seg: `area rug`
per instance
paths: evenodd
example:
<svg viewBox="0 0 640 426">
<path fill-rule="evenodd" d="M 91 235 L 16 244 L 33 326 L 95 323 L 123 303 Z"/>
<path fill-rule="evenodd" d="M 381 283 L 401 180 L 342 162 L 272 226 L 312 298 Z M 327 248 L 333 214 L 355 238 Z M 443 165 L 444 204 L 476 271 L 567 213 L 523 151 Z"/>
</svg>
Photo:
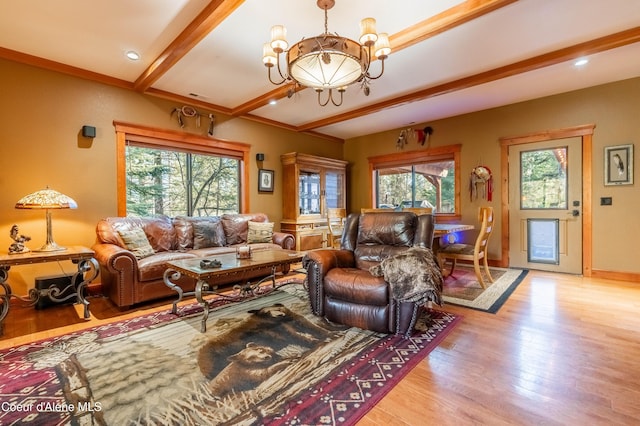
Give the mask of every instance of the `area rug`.
<svg viewBox="0 0 640 426">
<path fill-rule="evenodd" d="M 483 289 L 478 281 L 472 266 L 468 266 L 458 264 L 453 274 L 445 278 L 443 289 L 443 300 L 447 303 L 466 307 L 491 313 L 496 313 L 506 301 L 528 273 L 528 270 L 516 269 L 509 269 L 490 267 L 491 274 L 494 279 L 494 283 L 490 283 L 485 276 L 485 281 L 487 288 Z"/>
<path fill-rule="evenodd" d="M 301 285 L 292 285 L 261 297 L 237 303 L 214 300 L 206 333 L 200 333 L 200 307 L 195 304 L 181 308 L 178 317 L 165 311 L 0 351 L 0 424 L 30 423 L 53 425 L 71 424 L 132 425 L 169 424 L 184 425 L 221 424 L 295 424 L 352 425 L 363 416 L 449 333 L 462 317 L 438 310 L 427 309 L 419 318 L 416 331 L 410 337 L 392 336 L 330 324 L 311 314 L 306 292 Z"/>
</svg>

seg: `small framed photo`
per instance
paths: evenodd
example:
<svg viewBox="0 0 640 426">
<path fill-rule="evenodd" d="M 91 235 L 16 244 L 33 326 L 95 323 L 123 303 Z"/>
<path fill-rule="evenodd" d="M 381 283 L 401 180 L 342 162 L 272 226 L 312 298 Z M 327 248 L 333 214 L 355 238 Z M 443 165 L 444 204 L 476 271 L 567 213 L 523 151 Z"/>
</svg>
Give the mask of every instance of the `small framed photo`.
<svg viewBox="0 0 640 426">
<path fill-rule="evenodd" d="M 633 184 L 633 147 L 632 143 L 627 145 L 622 145 L 606 147 L 604 153 L 605 165 L 604 184 L 608 186 L 611 185 L 629 185 Z"/>
<path fill-rule="evenodd" d="M 258 180 L 259 178 L 258 185 L 258 192 L 273 192 L 274 188 L 274 171 L 265 169 L 259 169 Z"/>
</svg>

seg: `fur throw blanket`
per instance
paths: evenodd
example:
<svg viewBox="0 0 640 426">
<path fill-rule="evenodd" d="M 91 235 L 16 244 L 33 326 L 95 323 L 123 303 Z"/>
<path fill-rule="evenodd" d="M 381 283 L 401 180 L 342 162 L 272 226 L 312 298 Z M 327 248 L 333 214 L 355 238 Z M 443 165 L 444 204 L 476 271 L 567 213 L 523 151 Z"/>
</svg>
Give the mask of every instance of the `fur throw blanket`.
<svg viewBox="0 0 640 426">
<path fill-rule="evenodd" d="M 390 285 L 394 299 L 401 301 L 414 302 L 421 305 L 429 301 L 442 305 L 443 277 L 432 250 L 425 248 L 413 247 L 397 255 L 385 259 L 378 265 L 369 268 L 370 273 L 375 276 L 382 276 Z"/>
</svg>

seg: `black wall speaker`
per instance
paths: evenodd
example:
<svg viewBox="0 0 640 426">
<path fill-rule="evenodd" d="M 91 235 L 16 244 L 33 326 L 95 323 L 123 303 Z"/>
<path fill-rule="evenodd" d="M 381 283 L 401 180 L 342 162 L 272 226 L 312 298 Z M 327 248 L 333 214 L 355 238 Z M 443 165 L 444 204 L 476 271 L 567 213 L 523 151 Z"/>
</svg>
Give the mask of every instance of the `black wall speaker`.
<svg viewBox="0 0 640 426">
<path fill-rule="evenodd" d="M 264 153 L 257 153 L 256 156 L 256 160 L 259 161 L 264 161 L 265 155 Z"/>
<path fill-rule="evenodd" d="M 86 125 L 82 127 L 82 136 L 84 137 L 91 138 L 95 138 L 96 134 L 96 128 L 93 126 L 88 126 Z"/>
</svg>

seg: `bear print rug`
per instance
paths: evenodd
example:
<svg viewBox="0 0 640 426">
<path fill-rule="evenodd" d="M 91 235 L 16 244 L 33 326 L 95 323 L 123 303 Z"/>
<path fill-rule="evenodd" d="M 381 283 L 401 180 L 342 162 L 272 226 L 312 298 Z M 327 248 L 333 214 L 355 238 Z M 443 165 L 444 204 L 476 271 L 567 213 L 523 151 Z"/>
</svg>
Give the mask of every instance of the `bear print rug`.
<svg viewBox="0 0 640 426">
<path fill-rule="evenodd" d="M 442 340 L 461 318 L 438 310 L 426 310 L 419 320 L 416 332 L 409 338 L 391 336 L 330 324 L 311 314 L 306 293 L 301 286 L 290 286 L 264 296 L 238 303 L 213 300 L 206 333 L 200 333 L 200 307 L 196 304 L 183 307 L 178 317 L 165 311 L 0 351 L 0 424 L 94 424 L 102 425 L 153 424 L 197 425 L 230 424 L 354 424 Z"/>
</svg>

